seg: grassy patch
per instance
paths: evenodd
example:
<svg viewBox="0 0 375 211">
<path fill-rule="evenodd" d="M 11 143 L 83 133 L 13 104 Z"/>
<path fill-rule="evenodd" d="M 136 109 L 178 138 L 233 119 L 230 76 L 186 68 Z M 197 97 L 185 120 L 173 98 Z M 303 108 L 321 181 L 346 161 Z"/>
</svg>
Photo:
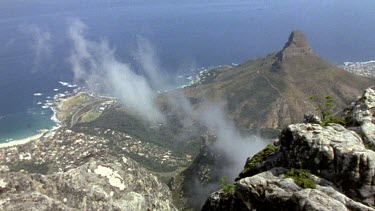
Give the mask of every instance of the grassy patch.
<svg viewBox="0 0 375 211">
<path fill-rule="evenodd" d="M 93 121 L 99 117 L 100 117 L 101 113 L 102 112 L 100 112 L 91 111 L 87 113 L 83 116 L 82 117 L 82 122 L 89 122 Z"/>
<path fill-rule="evenodd" d="M 272 144 L 268 144 L 264 149 L 260 151 L 251 158 L 244 170 L 242 170 L 236 180 L 237 181 L 243 178 L 247 177 L 252 176 L 261 172 L 262 172 L 262 169 L 259 167 L 258 166 L 264 161 L 274 152 L 279 148 L 275 146 Z"/>
<path fill-rule="evenodd" d="M 93 99 L 92 98 L 92 97 L 82 92 L 76 95 L 69 98 L 64 102 L 63 103 L 63 108 L 64 108 L 68 109 L 75 106 L 79 106 Z"/>
<path fill-rule="evenodd" d="M 60 112 L 58 112 L 58 118 L 64 122 L 70 122 L 71 120 L 72 115 L 76 112 L 76 110 L 86 103 L 90 102 L 93 98 L 85 93 L 82 92 L 75 95 L 64 100 L 60 103 Z"/>
<path fill-rule="evenodd" d="M 323 120 L 321 125 L 323 126 L 327 126 L 330 123 L 334 123 L 339 124 L 345 126 L 347 123 L 346 118 L 337 117 L 333 115 L 330 114 L 325 120 Z"/>
<path fill-rule="evenodd" d="M 316 184 L 314 180 L 312 178 L 311 173 L 308 172 L 301 169 L 298 169 L 292 168 L 284 174 L 285 178 L 292 178 L 296 184 L 303 188 L 309 188 L 314 189 L 316 188 Z"/>
</svg>

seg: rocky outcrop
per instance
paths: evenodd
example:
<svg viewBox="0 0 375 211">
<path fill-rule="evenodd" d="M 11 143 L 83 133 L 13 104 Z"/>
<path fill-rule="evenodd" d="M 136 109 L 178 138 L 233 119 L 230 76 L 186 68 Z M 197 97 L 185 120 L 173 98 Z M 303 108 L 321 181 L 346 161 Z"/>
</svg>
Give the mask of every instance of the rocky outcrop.
<svg viewBox="0 0 375 211">
<path fill-rule="evenodd" d="M 244 178 L 237 182 L 234 193 L 226 193 L 222 190 L 212 194 L 206 202 L 202 209 L 206 211 L 227 210 L 289 210 L 338 210 L 342 211 L 349 210 L 375 210 L 371 208 L 353 200 L 335 190 L 328 181 L 315 177 L 313 178 L 318 184 L 315 189 L 305 189 L 295 184 L 291 178 L 284 178 L 283 174 L 288 169 L 280 168 L 275 168 L 271 170 L 261 173 L 251 177 Z"/>
<path fill-rule="evenodd" d="M 123 157 L 119 159 L 109 156 L 101 159 L 92 159 L 86 163 L 78 167 L 65 172 L 60 172 L 48 175 L 36 174 L 27 174 L 19 172 L 3 172 L 0 177 L 0 209 L 3 210 L 177 210 L 172 203 L 171 195 L 166 185 L 160 182 L 156 177 L 140 167 L 137 163 L 130 159 Z"/>
<path fill-rule="evenodd" d="M 185 170 L 183 174 L 185 174 L 188 179 L 192 179 L 197 180 L 200 184 L 205 185 L 210 183 L 215 176 L 216 170 L 212 168 L 218 165 L 214 164 L 220 160 L 222 160 L 221 155 L 217 152 L 213 146 L 216 141 L 216 136 L 210 133 L 206 133 L 201 137 L 202 143 L 201 147 L 200 152 L 188 169 Z"/>
<path fill-rule="evenodd" d="M 355 199 L 370 205 L 375 205 L 375 152 L 365 148 L 360 136 L 353 131 L 348 130 L 342 126 L 337 124 L 331 124 L 325 127 L 315 124 L 294 124 L 285 129 L 280 137 L 280 148 L 279 152 L 275 154 L 273 158 L 265 162 L 266 169 L 275 166 L 281 166 L 289 168 L 306 168 L 313 172 L 319 173 L 320 176 L 331 181 L 339 187 L 348 196 Z"/>
<path fill-rule="evenodd" d="M 354 102 L 347 108 L 345 112 L 348 117 L 348 124 L 352 129 L 357 131 L 363 138 L 365 145 L 375 151 L 375 117 L 374 119 L 375 113 L 375 87 L 372 87 L 365 90 L 365 92 L 361 98 Z"/>
<path fill-rule="evenodd" d="M 303 122 L 305 123 L 309 123 L 320 124 L 322 123 L 321 118 L 310 112 L 306 113 L 305 113 L 303 118 Z"/>
<path fill-rule="evenodd" d="M 308 42 L 303 32 L 299 30 L 293 30 L 289 37 L 288 41 L 285 45 L 283 49 L 276 55 L 278 59 L 279 62 L 283 62 L 283 61 L 296 56 L 302 56 L 313 53 L 313 51 Z"/>
<path fill-rule="evenodd" d="M 348 123 L 348 128 L 338 124 L 330 123 L 326 126 L 308 122 L 320 122 L 316 118 L 306 114 L 305 123 L 290 125 L 283 130 L 275 146 L 269 146 L 247 160 L 245 167 L 236 180 L 234 193 L 226 193 L 222 191 L 213 193 L 204 205 L 203 210 L 216 210 L 222 207 L 226 207 L 230 210 L 354 210 L 375 210 L 370 207 L 375 205 L 375 152 L 367 147 L 371 142 L 373 133 L 368 130 L 369 125 L 373 128 L 373 110 L 375 102 L 375 91 L 370 88 L 365 91 L 363 96 L 351 104 L 345 112 Z M 296 170 L 304 174 L 295 174 Z"/>
</svg>

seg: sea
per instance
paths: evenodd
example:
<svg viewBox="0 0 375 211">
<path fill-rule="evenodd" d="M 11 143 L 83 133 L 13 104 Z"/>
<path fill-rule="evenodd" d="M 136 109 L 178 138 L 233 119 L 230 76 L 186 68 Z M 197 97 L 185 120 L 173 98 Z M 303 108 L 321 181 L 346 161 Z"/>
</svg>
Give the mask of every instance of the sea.
<svg viewBox="0 0 375 211">
<path fill-rule="evenodd" d="M 375 60 L 375 1 L 371 0 L 354 1 L 350 0 L 318 0 L 314 1 L 300 0 L 209 0 L 205 1 L 191 0 L 187 1 L 163 0 L 156 1 L 146 0 L 66 0 L 62 1 L 54 0 L 0 0 L 0 143 L 23 138 L 36 134 L 41 129 L 49 129 L 57 125 L 51 118 L 54 112 L 45 103 L 59 93 L 71 92 L 74 87 L 69 87 L 60 82 L 74 83 L 71 64 L 67 61 L 72 51 L 72 43 L 68 36 L 68 28 L 72 21 L 77 19 L 88 25 L 86 36 L 91 40 L 99 41 L 105 39 L 116 51 L 116 58 L 132 67 L 137 72 L 138 68 L 134 61 L 134 54 L 139 38 L 147 39 L 153 47 L 162 70 L 177 79 L 175 86 L 187 83 L 184 77 L 202 69 L 225 64 L 238 64 L 250 58 L 260 57 L 282 48 L 292 29 L 299 29 L 304 31 L 314 50 L 328 61 L 338 65 L 348 61 L 361 62 Z"/>
</svg>

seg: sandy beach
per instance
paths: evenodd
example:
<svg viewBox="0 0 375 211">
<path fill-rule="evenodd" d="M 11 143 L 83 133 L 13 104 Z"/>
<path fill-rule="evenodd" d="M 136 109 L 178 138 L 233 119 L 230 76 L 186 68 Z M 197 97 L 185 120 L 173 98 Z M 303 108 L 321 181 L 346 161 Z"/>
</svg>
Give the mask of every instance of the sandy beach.
<svg viewBox="0 0 375 211">
<path fill-rule="evenodd" d="M 25 144 L 31 141 L 33 141 L 39 139 L 43 136 L 49 136 L 53 135 L 56 130 L 60 128 L 60 121 L 58 117 L 60 109 L 61 109 L 61 103 L 68 100 L 68 98 L 72 97 L 78 94 L 79 93 L 72 93 L 69 95 L 61 95 L 61 93 L 54 95 L 53 101 L 54 102 L 47 106 L 52 110 L 53 114 L 51 118 L 51 120 L 55 122 L 57 124 L 52 129 L 48 130 L 49 129 L 44 129 L 40 130 L 38 134 L 22 139 L 16 140 L 9 140 L 9 142 L 4 143 L 0 143 L 0 148 L 3 148 L 15 146 Z"/>
<path fill-rule="evenodd" d="M 31 141 L 36 140 L 40 138 L 47 132 L 49 131 L 47 130 L 41 130 L 37 135 L 31 136 L 23 139 L 15 140 L 10 141 L 6 143 L 2 143 L 0 144 L 0 148 L 2 148 L 14 146 L 25 144 Z"/>
</svg>

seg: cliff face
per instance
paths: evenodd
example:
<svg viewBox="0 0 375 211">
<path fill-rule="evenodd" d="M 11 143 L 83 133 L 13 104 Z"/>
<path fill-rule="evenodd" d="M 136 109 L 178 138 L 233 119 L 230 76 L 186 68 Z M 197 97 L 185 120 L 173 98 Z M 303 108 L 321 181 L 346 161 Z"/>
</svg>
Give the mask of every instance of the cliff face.
<svg viewBox="0 0 375 211">
<path fill-rule="evenodd" d="M 375 95 L 374 88 L 368 88 L 361 98 L 351 104 L 345 111 L 346 118 L 348 122 L 346 126 L 330 123 L 326 126 L 308 122 L 299 124 L 292 124 L 283 130 L 278 140 L 273 147 L 269 147 L 248 159 L 243 170 L 237 179 L 234 191 L 230 192 L 219 191 L 212 194 L 203 206 L 203 210 L 219 210 L 224 207 L 228 210 L 353 210 L 374 210 L 375 200 L 375 157 L 372 128 L 374 127 L 373 119 L 375 115 L 374 104 Z"/>
<path fill-rule="evenodd" d="M 182 195 L 186 200 L 184 207 L 194 210 L 199 210 L 205 201 L 205 199 L 212 191 L 217 190 L 220 186 L 218 182 L 220 180 L 223 170 L 223 166 L 228 166 L 231 164 L 231 160 L 226 157 L 226 156 L 214 147 L 216 141 L 216 137 L 212 134 L 208 132 L 202 136 L 202 144 L 200 152 L 189 167 L 181 174 L 183 181 L 181 185 Z"/>
</svg>

